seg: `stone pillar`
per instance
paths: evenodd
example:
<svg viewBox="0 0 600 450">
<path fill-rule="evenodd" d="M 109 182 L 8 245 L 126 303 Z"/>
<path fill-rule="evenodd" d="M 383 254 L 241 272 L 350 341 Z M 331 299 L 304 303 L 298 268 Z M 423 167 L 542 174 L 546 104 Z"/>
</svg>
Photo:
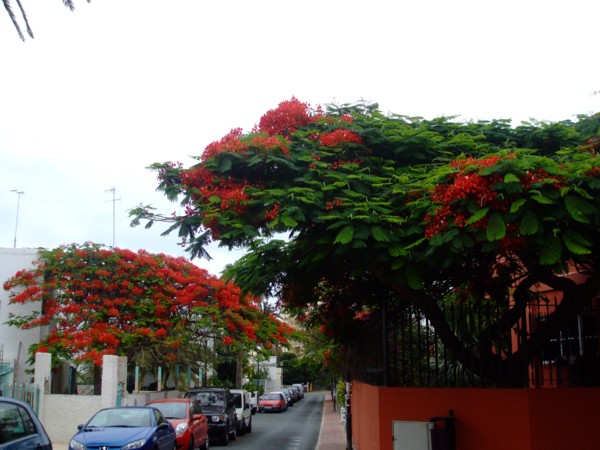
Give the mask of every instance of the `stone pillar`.
<svg viewBox="0 0 600 450">
<path fill-rule="evenodd" d="M 114 355 L 103 355 L 102 376 L 101 401 L 101 408 L 115 407 L 117 403 L 117 387 L 119 380 L 119 357 Z"/>
<path fill-rule="evenodd" d="M 44 404 L 45 395 L 50 393 L 49 391 L 51 384 L 51 378 L 52 358 L 51 354 L 38 352 L 35 356 L 34 375 L 34 385 L 39 389 L 39 398 L 37 408 L 37 413 L 42 423 L 46 420 Z"/>
</svg>

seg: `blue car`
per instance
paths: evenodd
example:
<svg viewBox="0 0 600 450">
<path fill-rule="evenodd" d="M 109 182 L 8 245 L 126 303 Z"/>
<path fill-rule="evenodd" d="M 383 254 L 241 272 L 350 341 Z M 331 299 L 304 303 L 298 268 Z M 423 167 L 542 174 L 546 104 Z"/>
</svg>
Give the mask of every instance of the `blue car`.
<svg viewBox="0 0 600 450">
<path fill-rule="evenodd" d="M 86 424 L 78 427 L 79 431 L 74 435 L 69 444 L 69 450 L 106 450 L 111 449 L 134 450 L 176 450 L 176 433 L 174 427 L 164 417 L 158 409 L 151 407 L 118 407 L 99 410 Z"/>
<path fill-rule="evenodd" d="M 46 432 L 32 409 L 27 403 L 10 398 L 0 397 L 0 450 L 22 450 L 26 449 L 47 450 L 52 450 L 52 445 Z"/>
</svg>

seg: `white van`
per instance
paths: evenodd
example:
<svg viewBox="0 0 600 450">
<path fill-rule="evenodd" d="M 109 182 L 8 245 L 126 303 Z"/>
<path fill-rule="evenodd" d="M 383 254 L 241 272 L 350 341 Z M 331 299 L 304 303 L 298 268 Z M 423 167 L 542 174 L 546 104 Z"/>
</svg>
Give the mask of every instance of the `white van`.
<svg viewBox="0 0 600 450">
<path fill-rule="evenodd" d="M 248 391 L 239 389 L 231 389 L 230 391 L 233 397 L 236 410 L 237 422 L 238 427 L 237 430 L 237 434 L 241 436 L 252 431 L 252 417 L 250 399 L 250 394 Z"/>
<path fill-rule="evenodd" d="M 252 415 L 256 414 L 258 405 L 259 397 L 259 392 L 257 391 L 251 391 L 250 393 L 250 397 L 251 413 Z"/>
</svg>

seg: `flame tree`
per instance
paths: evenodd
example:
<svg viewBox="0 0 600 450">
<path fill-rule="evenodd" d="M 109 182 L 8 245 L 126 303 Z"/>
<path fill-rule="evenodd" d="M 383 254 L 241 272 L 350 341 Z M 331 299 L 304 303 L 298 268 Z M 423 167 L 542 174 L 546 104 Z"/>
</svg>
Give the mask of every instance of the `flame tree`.
<svg viewBox="0 0 600 450">
<path fill-rule="evenodd" d="M 25 329 L 47 325 L 49 332 L 43 341 L 32 346 L 31 352 L 51 352 L 58 362 L 72 360 L 101 365 L 103 355 L 126 355 L 131 362 L 150 368 L 162 365 L 195 364 L 194 348 L 208 339 L 217 339 L 233 350 L 265 348 L 286 342 L 291 330 L 272 315 L 263 313 L 256 299 L 242 294 L 240 289 L 211 275 L 184 258 L 108 247 L 87 243 L 82 245 L 75 244 L 50 250 L 41 250 L 33 269 L 20 271 L 3 284 L 12 304 L 27 303 L 41 303 L 40 311 L 25 315 L 11 315 L 9 324 Z"/>
<path fill-rule="evenodd" d="M 172 222 L 166 233 L 177 231 L 193 257 L 207 255 L 205 246 L 213 240 L 231 248 L 244 247 L 249 252 L 227 271 L 237 284 L 254 293 L 279 294 L 288 307 L 304 309 L 324 325 L 324 331 L 340 342 L 356 341 L 371 316 L 387 306 L 410 304 L 428 318 L 453 358 L 499 384 L 517 384 L 524 370 L 546 340 L 551 327 L 569 320 L 594 299 L 600 285 L 600 274 L 595 270 L 599 251 L 600 199 L 599 116 L 584 116 L 556 123 L 526 122 L 513 128 L 508 120 L 461 122 L 451 118 L 426 119 L 381 113 L 375 104 L 330 106 L 324 111 L 292 98 L 266 113 L 249 134 L 237 129 L 209 145 L 191 168 L 174 163 L 155 164 L 161 189 L 170 200 L 179 199 L 186 212 L 180 217 L 168 217 L 143 204 L 132 211 L 133 223 Z M 524 340 L 518 351 L 506 352 L 512 331 L 535 294 L 535 287 L 542 283 L 562 293 L 562 305 Z M 483 303 L 496 312 L 485 323 L 454 325 L 448 314 L 448 303 Z M 579 284 L 562 275 L 571 269 L 586 275 L 586 282 Z"/>
</svg>

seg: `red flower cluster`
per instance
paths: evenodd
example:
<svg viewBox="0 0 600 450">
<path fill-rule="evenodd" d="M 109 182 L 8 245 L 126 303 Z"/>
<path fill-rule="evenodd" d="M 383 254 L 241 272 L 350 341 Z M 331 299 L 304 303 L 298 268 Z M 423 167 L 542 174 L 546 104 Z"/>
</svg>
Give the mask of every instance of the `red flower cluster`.
<svg viewBox="0 0 600 450">
<path fill-rule="evenodd" d="M 583 150 L 587 151 L 591 153 L 597 153 L 600 148 L 600 137 L 594 137 L 587 140 L 586 143 L 580 146 L 580 149 Z"/>
<path fill-rule="evenodd" d="M 265 213 L 265 219 L 267 220 L 271 220 L 275 218 L 279 214 L 280 206 L 278 203 L 274 204 L 273 208 Z"/>
<path fill-rule="evenodd" d="M 180 181 L 183 187 L 191 193 L 194 203 L 210 203 L 212 197 L 216 197 L 221 200 L 220 207 L 223 212 L 230 208 L 240 214 L 245 211 L 248 199 L 245 192 L 246 183 L 237 181 L 229 177 L 223 177 L 214 173 L 202 166 L 196 166 L 181 172 Z"/>
<path fill-rule="evenodd" d="M 339 168 L 341 166 L 348 164 L 354 164 L 359 165 L 363 162 L 360 160 L 347 161 L 343 160 L 337 160 L 327 166 L 327 168 L 331 170 L 331 169 L 335 170 Z"/>
<path fill-rule="evenodd" d="M 363 142 L 361 136 L 354 132 L 349 130 L 343 129 L 339 129 L 329 132 L 320 133 L 319 138 L 322 145 L 333 148 L 338 147 L 343 144 L 355 143 L 356 144 L 362 144 Z"/>
<path fill-rule="evenodd" d="M 532 171 L 527 171 L 525 175 L 521 181 L 523 185 L 526 189 L 530 189 L 534 183 L 541 183 L 548 184 L 548 180 L 552 180 L 549 183 L 553 185 L 558 189 L 563 187 L 565 181 L 563 177 L 552 177 L 545 171 L 541 168 L 536 169 L 538 170 Z"/>
<path fill-rule="evenodd" d="M 242 143 L 240 139 L 243 137 L 243 132 L 241 128 L 233 129 L 219 141 L 216 141 L 208 145 L 205 149 L 202 155 L 202 159 L 209 159 L 223 152 L 240 153 L 244 153 L 248 149 L 246 145 Z"/>
<path fill-rule="evenodd" d="M 480 174 L 480 170 L 497 164 L 503 158 L 497 155 L 481 159 L 468 158 L 461 160 L 453 161 L 450 167 L 463 171 L 451 175 L 447 184 L 438 185 L 430 195 L 431 200 L 440 206 L 434 214 L 425 216 L 426 227 L 425 236 L 429 239 L 453 224 L 460 228 L 464 227 L 466 222 L 465 214 L 455 206 L 458 202 L 469 199 L 475 200 L 480 208 L 487 207 L 496 211 L 507 211 L 510 203 L 509 199 L 499 195 L 493 188 L 504 179 L 501 174 L 495 174 L 484 176 Z M 552 177 L 540 168 L 534 171 L 528 171 L 519 179 L 524 189 L 530 189 L 534 184 L 539 183 L 558 189 L 563 187 L 565 180 L 561 177 L 556 176 Z M 487 227 L 487 217 L 472 224 L 472 228 L 481 229 Z M 517 155 L 511 154 L 505 158 L 515 158 Z M 511 242 L 510 245 L 519 245 L 519 242 Z"/>
<path fill-rule="evenodd" d="M 261 134 L 255 134 L 248 137 L 244 136 L 241 128 L 237 128 L 232 130 L 220 140 L 212 143 L 208 145 L 202 155 L 202 159 L 205 160 L 212 158 L 222 153 L 228 153 L 245 154 L 249 152 L 250 148 L 255 148 L 264 153 L 273 152 L 279 150 L 286 156 L 289 151 L 289 142 L 284 138 L 280 136 L 272 136 L 265 133 Z"/>
<path fill-rule="evenodd" d="M 265 132 L 271 136 L 278 135 L 289 136 L 299 128 L 317 120 L 318 116 L 313 113 L 309 105 L 298 100 L 294 96 L 288 101 L 281 102 L 277 108 L 270 110 L 262 116 L 259 122 L 258 129 L 261 132 Z"/>
<path fill-rule="evenodd" d="M 258 149 L 264 153 L 268 153 L 280 150 L 284 155 L 288 155 L 289 151 L 289 142 L 285 139 L 277 136 L 253 135 L 249 145 Z"/>
<path fill-rule="evenodd" d="M 447 184 L 437 185 L 430 195 L 432 201 L 440 205 L 439 209 L 433 214 L 425 216 L 426 227 L 425 235 L 429 240 L 435 235 L 442 232 L 452 223 L 461 228 L 465 225 L 466 218 L 463 212 L 453 209 L 452 205 L 459 201 L 469 199 L 475 199 L 481 208 L 487 206 L 495 210 L 505 211 L 508 207 L 508 202 L 500 197 L 494 189 L 495 185 L 503 180 L 500 174 L 495 174 L 488 176 L 479 175 L 477 171 L 470 170 L 466 172 L 459 172 L 451 175 Z M 461 171 L 474 166 L 481 168 L 486 168 L 496 164 L 502 159 L 498 156 L 493 156 L 482 159 L 466 158 L 467 159 L 453 161 L 450 166 Z M 485 218 L 473 224 L 475 228 L 486 227 Z M 509 158 L 515 157 L 512 154 Z"/>
<path fill-rule="evenodd" d="M 507 210 L 507 202 L 498 198 L 497 193 L 493 189 L 494 185 L 503 179 L 498 175 L 494 175 L 489 177 L 485 177 L 471 173 L 459 173 L 451 177 L 451 183 L 437 186 L 431 194 L 431 200 L 441 205 L 436 213 L 425 217 L 427 224 L 425 231 L 425 235 L 428 239 L 443 231 L 452 223 L 462 228 L 466 220 L 462 212 L 453 210 L 452 206 L 456 201 L 465 200 L 470 197 L 476 199 L 481 207 L 489 206 L 491 208 L 499 210 Z M 483 226 L 484 222 L 480 221 L 473 225 L 476 227 Z"/>
<path fill-rule="evenodd" d="M 344 203 L 342 199 L 339 199 L 337 198 L 332 201 L 327 201 L 326 204 L 325 209 L 328 211 L 330 211 L 337 207 L 339 207 L 343 206 Z"/>
</svg>

